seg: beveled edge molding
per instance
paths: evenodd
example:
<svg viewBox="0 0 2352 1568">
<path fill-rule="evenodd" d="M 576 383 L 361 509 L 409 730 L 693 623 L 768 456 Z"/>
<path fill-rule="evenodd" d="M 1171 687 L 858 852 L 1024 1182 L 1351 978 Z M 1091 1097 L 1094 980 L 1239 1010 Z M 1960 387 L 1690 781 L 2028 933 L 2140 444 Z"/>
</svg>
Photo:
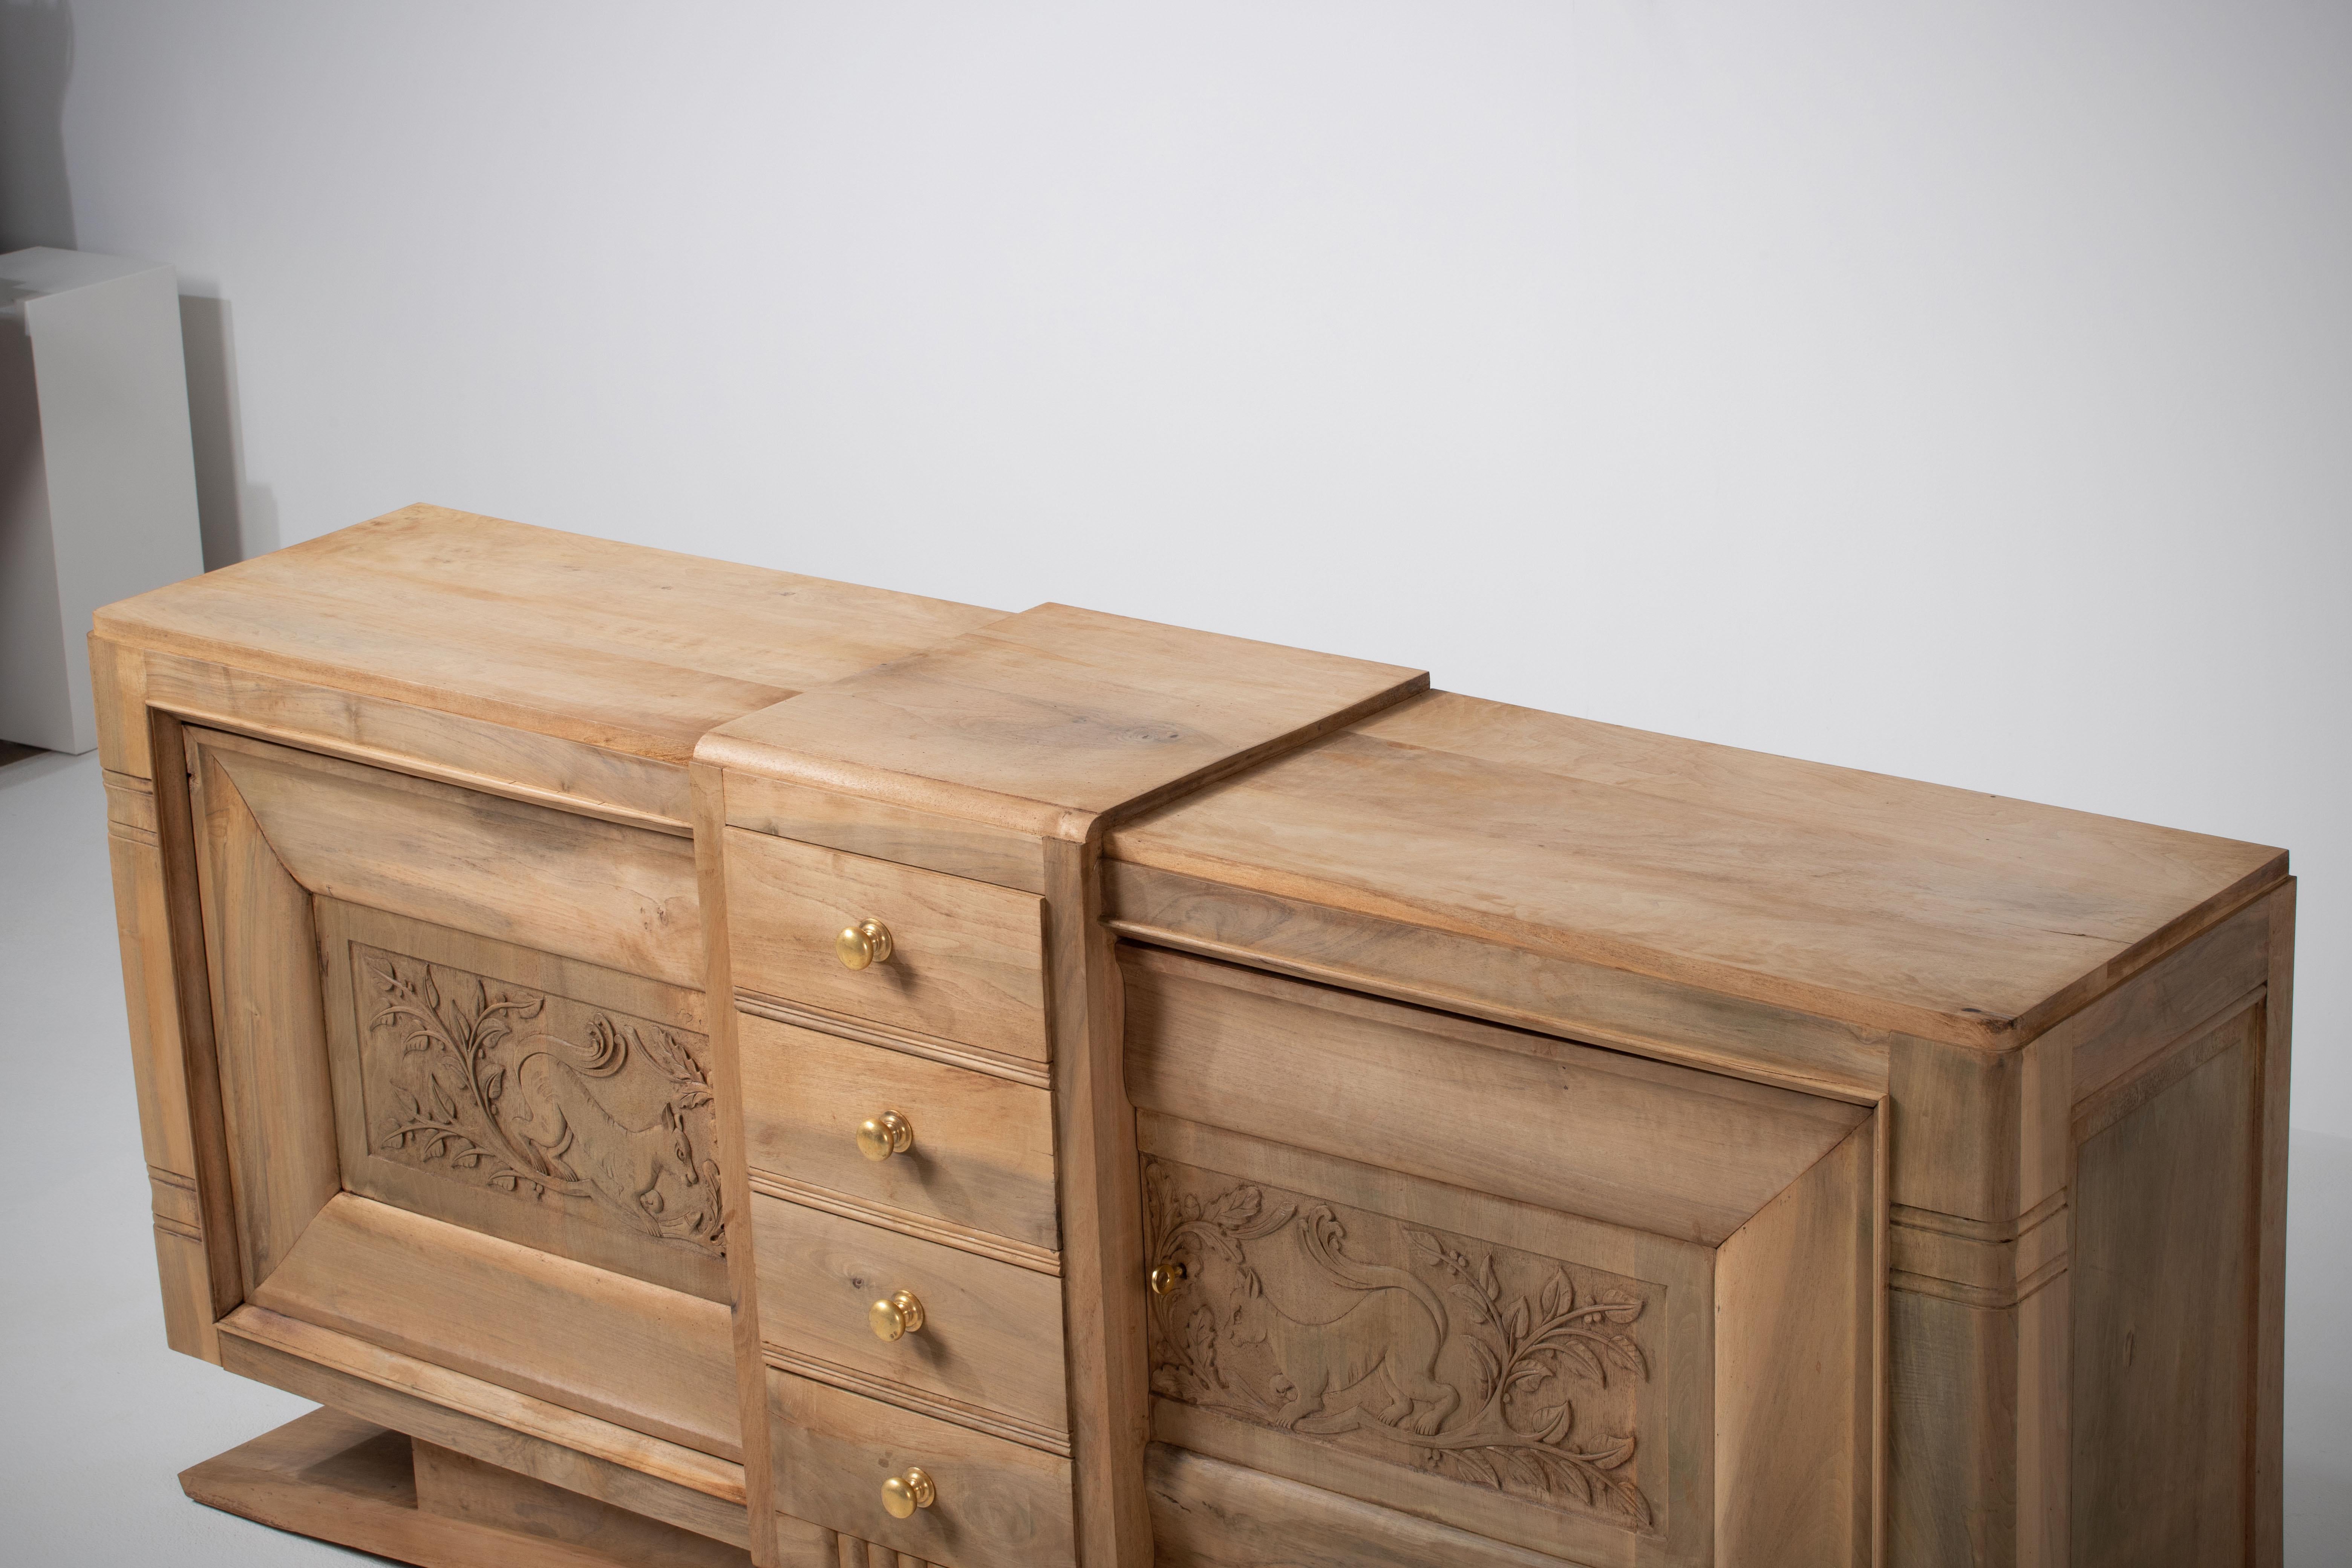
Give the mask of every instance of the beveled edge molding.
<svg viewBox="0 0 2352 1568">
<path fill-rule="evenodd" d="M 1052 1088 L 1049 1066 L 874 1022 L 849 1018 L 797 1002 L 738 986 L 733 993 L 737 1010 L 761 1017 L 1044 1089 Z"/>
<path fill-rule="evenodd" d="M 667 1489 L 692 1493 L 740 1510 L 746 1502 L 740 1465 L 330 1330 L 248 1304 L 218 1321 L 225 1345 L 249 1345 L 267 1358 L 281 1358 L 319 1377 L 272 1375 L 273 1368 L 251 1364 L 255 1357 L 224 1356 L 248 1363 L 226 1369 L 434 1441 L 594 1497 L 604 1495 L 546 1467 L 523 1465 L 504 1446 L 484 1453 L 443 1433 L 385 1418 L 317 1386 L 320 1381 L 360 1385 L 404 1405 L 426 1407 L 639 1477 Z M 741 1544 L 742 1535 L 719 1536 Z"/>
<path fill-rule="evenodd" d="M 2071 1141 L 2077 1146 L 2100 1133 L 2235 1043 L 2232 1028 L 2247 1022 L 2269 1001 L 2267 982 L 2177 1033 L 2164 1045 L 2143 1058 L 2133 1071 L 2104 1085 L 2074 1105 L 2070 1127 Z"/>
<path fill-rule="evenodd" d="M 1188 875 L 1104 859 L 1105 927 L 1124 939 L 1546 1035 L 1858 1105 L 1874 1105 L 1887 1087 L 1892 1033 L 1865 1031 L 1834 1020 L 1570 959 L 1319 906 L 1311 909 L 1255 891 L 1224 888 Z M 1173 923 L 1178 907 L 1231 916 L 1231 928 L 1253 933 L 1249 940 L 1231 940 Z M 1729 1032 L 1728 1011 L 1743 1016 L 1739 1049 L 1711 1044 Z M 1463 985 L 1465 973 L 1497 982 L 1486 987 Z M 1360 961 L 1375 949 L 1382 962 L 1376 969 Z M 1288 919 L 1305 910 L 1313 922 Z"/>
<path fill-rule="evenodd" d="M 769 1342 L 762 1342 L 762 1357 L 768 1367 L 910 1410 L 1067 1459 L 1072 1456 L 1067 1434 L 1019 1420 L 1006 1415 L 814 1358 Z"/>
<path fill-rule="evenodd" d="M 854 1197 L 754 1167 L 747 1172 L 752 1192 L 1057 1278 L 1062 1272 L 1059 1254 L 1014 1240 L 929 1216 Z"/>
<path fill-rule="evenodd" d="M 194 1178 L 150 1163 L 146 1168 L 150 1178 L 152 1217 L 156 1229 L 201 1244 L 205 1238 L 201 1210 Z"/>
<path fill-rule="evenodd" d="M 1888 1289 L 1990 1309 L 2006 1309 L 2026 1300 L 2066 1270 L 2071 1261 L 2071 1210 L 2069 1191 L 2062 1187 L 2013 1222 L 1979 1221 L 1901 1205 L 1888 1205 Z"/>
<path fill-rule="evenodd" d="M 146 649 L 145 704 L 189 721 L 352 762 L 675 837 L 692 837 L 684 764 L 382 698 L 332 689 L 173 653 Z M 573 780 L 596 772 L 635 785 L 636 800 L 579 793 Z M 400 731 L 402 744 L 379 744 L 362 738 L 371 721 Z M 486 771 L 491 757 L 528 764 L 507 774 Z"/>
<path fill-rule="evenodd" d="M 107 806 L 107 822 L 110 836 L 150 846 L 158 846 L 158 807 L 152 781 L 102 768 L 101 773 Z"/>
</svg>

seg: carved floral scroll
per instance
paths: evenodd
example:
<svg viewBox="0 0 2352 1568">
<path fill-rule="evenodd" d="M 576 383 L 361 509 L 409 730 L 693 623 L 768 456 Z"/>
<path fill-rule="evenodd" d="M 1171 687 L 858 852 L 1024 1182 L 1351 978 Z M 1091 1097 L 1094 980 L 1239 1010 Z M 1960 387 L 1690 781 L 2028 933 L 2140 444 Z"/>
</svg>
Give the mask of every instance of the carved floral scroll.
<svg viewBox="0 0 2352 1568">
<path fill-rule="evenodd" d="M 724 1245 L 711 1096 L 702 1061 L 704 1037 L 636 1017 L 353 942 L 352 954 L 371 1152 L 531 1203 L 574 1208 L 604 1224 L 719 1255 Z"/>
<path fill-rule="evenodd" d="M 1633 1280 L 1157 1158 L 1146 1161 L 1147 1250 L 1154 1266 L 1181 1267 L 1181 1281 L 1150 1305 L 1151 1386 L 1158 1395 L 1478 1487 L 1646 1531 L 1658 1522 L 1642 1483 L 1634 1385 L 1649 1379 L 1652 1361 L 1642 1342 L 1646 1296 Z"/>
</svg>

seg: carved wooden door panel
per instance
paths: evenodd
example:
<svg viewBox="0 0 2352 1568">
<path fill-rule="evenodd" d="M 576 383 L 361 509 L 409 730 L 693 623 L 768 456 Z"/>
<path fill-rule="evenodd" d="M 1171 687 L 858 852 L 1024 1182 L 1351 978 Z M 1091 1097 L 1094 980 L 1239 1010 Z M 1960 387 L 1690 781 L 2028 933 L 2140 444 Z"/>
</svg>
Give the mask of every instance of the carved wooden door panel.
<svg viewBox="0 0 2352 1568">
<path fill-rule="evenodd" d="M 339 1152 L 345 1190 L 545 1251 L 711 1299 L 727 1300 L 716 1138 L 701 994 L 320 896 L 315 902 Z"/>
<path fill-rule="evenodd" d="M 696 901 L 689 841 L 212 731 L 189 730 L 190 779 L 223 1125 L 246 1304 L 722 1457 L 740 1454 Z"/>
<path fill-rule="evenodd" d="M 1406 1550 L 1465 1565 L 1868 1563 L 1874 1463 L 1874 1120 L 1870 1111 L 1171 953 L 1128 948 L 1128 1075 L 1142 1152 L 1155 1524 L 1163 1562 L 1284 1561 L 1324 1568 Z"/>
</svg>

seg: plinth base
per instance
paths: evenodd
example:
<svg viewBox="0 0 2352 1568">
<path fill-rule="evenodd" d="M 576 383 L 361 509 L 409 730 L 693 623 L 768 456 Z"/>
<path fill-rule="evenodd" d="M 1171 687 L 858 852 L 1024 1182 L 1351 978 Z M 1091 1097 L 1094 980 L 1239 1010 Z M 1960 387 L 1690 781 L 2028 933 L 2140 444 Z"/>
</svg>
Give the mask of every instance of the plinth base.
<svg viewBox="0 0 2352 1568">
<path fill-rule="evenodd" d="M 739 1549 L 329 1409 L 320 1409 L 182 1472 L 181 1486 L 191 1500 L 264 1524 L 426 1568 L 749 1568 L 749 1554 Z"/>
</svg>

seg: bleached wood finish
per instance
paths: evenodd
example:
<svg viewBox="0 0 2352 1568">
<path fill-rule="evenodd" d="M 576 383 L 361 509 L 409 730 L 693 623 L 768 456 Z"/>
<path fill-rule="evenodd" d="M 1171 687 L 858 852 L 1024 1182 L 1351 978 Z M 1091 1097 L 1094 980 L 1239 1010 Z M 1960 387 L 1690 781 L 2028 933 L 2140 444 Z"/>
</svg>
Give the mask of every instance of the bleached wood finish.
<svg viewBox="0 0 2352 1568">
<path fill-rule="evenodd" d="M 716 725 L 1000 618 L 998 612 L 602 541 L 431 506 L 415 506 L 104 608 L 97 630 L 110 641 L 672 763 L 687 762 L 698 737 Z"/>
<path fill-rule="evenodd" d="M 703 1335 L 680 1330 L 709 1304 L 664 1305 L 648 1355 L 629 1348 L 649 1301 L 625 1279 L 557 1299 L 514 1289 L 541 1248 L 517 1248 L 481 1294 L 464 1242 L 390 1255 L 313 1292 L 296 1250 L 341 1243 L 331 1102 L 316 1066 L 330 1011 L 320 972 L 313 905 L 436 926 L 436 963 L 495 952 L 490 984 L 541 982 L 559 1008 L 591 965 L 630 994 L 589 994 L 618 1025 L 687 1029 L 705 980 L 697 896 L 683 855 L 692 804 L 684 766 L 695 738 L 717 721 L 997 617 L 992 612 L 648 552 L 424 508 L 111 609 L 92 653 L 167 1331 L 174 1346 L 219 1359 L 219 1321 L 267 1284 L 367 1333 L 549 1392 L 591 1383 L 604 1363 L 665 1368 Z M 727 1449 L 738 1424 L 680 1406 L 695 1378 L 672 1378 L 646 1411 L 598 1408 Z M 521 1317 L 548 1312 L 546 1355 L 497 1349 L 520 1296 Z M 227 840 L 207 837 L 205 774 L 236 822 Z M 224 893 L 236 909 L 208 934 L 203 907 Z M 568 1132 L 600 1123 L 569 1090 Z M 518 1213 L 491 1209 L 475 1219 L 513 1237 Z M 182 742 L 184 719 L 207 726 L 202 755 Z M 214 1026 L 230 1021 L 226 1086 Z M 678 1007 L 644 1005 L 667 982 Z M 555 1249 L 586 1251 L 577 1225 Z"/>
<path fill-rule="evenodd" d="M 723 1302 L 727 1298 L 717 1126 L 701 994 L 325 898 L 314 900 L 344 1189 L 548 1252 Z M 478 1044 L 489 1053 L 498 1097 L 475 1108 L 457 1054 Z"/>
<path fill-rule="evenodd" d="M 721 782 L 715 770 L 690 763 L 697 886 L 705 911 L 706 1016 L 709 1021 L 714 1084 L 719 1097 L 720 1181 L 725 1214 L 740 1234 L 751 1211 L 750 1163 L 744 1138 L 745 1119 L 727 1108 L 743 1106 L 746 1096 L 735 1032 L 738 1016 L 729 1003 L 733 988 L 723 847 L 725 831 Z M 742 1369 L 758 1362 L 762 1345 L 756 1261 L 749 1247 L 738 1245 L 728 1249 L 727 1265 L 736 1407 L 746 1497 L 763 1499 L 773 1496 L 773 1479 L 765 1380 L 743 1377 Z M 833 1532 L 812 1525 L 813 1538 L 804 1539 L 782 1526 L 772 1508 L 749 1507 L 746 1537 L 756 1563 L 763 1565 L 795 1561 L 804 1552 L 821 1555 Z"/>
<path fill-rule="evenodd" d="M 751 1562 L 744 1551 L 490 1466 L 333 1410 L 319 1410 L 182 1473 L 181 1487 L 194 1500 L 262 1522 L 433 1568 L 461 1568 L 491 1561 L 521 1568 L 732 1568 Z"/>
<path fill-rule="evenodd" d="M 2257 1247 L 2245 1221 L 2254 1207 L 2260 1020 L 2252 1011 L 2183 1046 L 2122 1092 L 2095 1102 L 2082 1121 L 2076 1156 L 2077 1262 L 2074 1288 L 2077 1342 L 2073 1369 L 2072 1514 L 2079 1564 L 2229 1564 L 2245 1561 L 2251 1521 L 2248 1444 L 2255 1369 L 2254 1325 L 2245 1308 L 2252 1296 Z M 2159 1449 L 2142 1446 L 2139 1435 L 2160 1428 L 2172 1436 Z"/>
<path fill-rule="evenodd" d="M 1423 1568 L 1440 1563 L 1451 1568 L 1566 1568 L 1562 1559 L 1509 1545 L 1486 1536 L 1171 1447 L 1153 1443 L 1144 1461 L 1159 1562 L 1171 1568 L 1259 1568 L 1273 1563 L 1290 1568 Z"/>
<path fill-rule="evenodd" d="M 1132 944 L 1120 950 L 1127 980 L 1129 1095 L 1138 1107 L 1339 1155 L 1377 1149 L 1384 1165 L 1685 1240 L 1717 1245 L 1865 1119 L 1864 1108 L 1724 1079 Z"/>
<path fill-rule="evenodd" d="M 1118 973 L 1099 916 L 1098 837 L 1116 815 L 1308 739 L 1422 688 L 1420 674 L 1046 605 L 719 728 L 697 747 L 698 763 L 723 770 L 727 815 L 755 825 L 728 828 L 728 900 L 736 984 L 744 1006 L 786 1021 L 824 1025 L 824 1015 L 888 1026 L 888 1044 L 985 1071 L 997 1064 L 957 1050 L 1050 1062 L 1062 1339 L 1076 1551 L 1093 1564 L 1144 1561 L 1150 1548 L 1139 1461 L 1146 1435 L 1140 1207 L 1130 1111 L 1122 1084 Z M 842 926 L 867 915 L 884 921 L 912 961 L 903 981 L 888 974 L 899 959 L 851 974 L 835 962 L 830 942 Z M 757 830 L 800 823 L 824 839 L 908 855 L 910 868 Z M 1002 1004 L 1020 958 L 1039 987 L 1033 1027 Z M 951 874 L 1003 868 L 1011 888 Z M 790 1282 L 763 1280 L 763 1297 L 782 1303 Z M 821 1487 L 821 1479 L 779 1476 L 780 1489 Z M 775 1189 L 787 1197 L 814 1196 L 803 1183 Z M 823 809 L 807 804 L 810 791 L 839 797 Z M 872 831 L 847 828 L 872 806 Z"/>
<path fill-rule="evenodd" d="M 762 1287 L 762 1324 L 771 1344 L 824 1368 L 812 1375 L 854 1378 L 860 1386 L 892 1385 L 905 1403 L 940 1412 L 967 1405 L 972 1422 L 1053 1449 L 1067 1447 L 1058 1279 L 757 1193 L 752 1197 L 752 1232 Z M 921 1302 L 924 1325 L 895 1341 L 878 1340 L 868 1322 L 872 1304 L 903 1290 Z"/>
<path fill-rule="evenodd" d="M 845 1211 L 901 1226 L 908 1215 L 931 1216 L 959 1230 L 989 1233 L 1022 1246 L 1034 1265 L 1058 1269 L 1051 1096 L 1042 1088 L 747 1014 L 735 1021 L 744 1086 L 742 1101 L 748 1163 L 758 1173 L 831 1194 Z M 877 1163 L 859 1152 L 855 1131 L 863 1121 L 895 1110 L 914 1128 L 914 1144 L 903 1154 Z"/>
<path fill-rule="evenodd" d="M 1184 1268 L 1183 1283 L 1150 1302 L 1153 1435 L 1160 1441 L 1528 1547 L 1596 1563 L 1712 1562 L 1715 1480 L 1707 1442 L 1722 1394 L 1712 1339 L 1717 1296 L 1711 1249 L 1146 1111 L 1141 1117 L 1149 1258 Z M 1528 1419 L 1535 1407 L 1561 1412 L 1553 1421 Z"/>
<path fill-rule="evenodd" d="M 218 1489 L 376 1552 L 830 1568 L 1286 1563 L 1544 1564 L 2276 1563 L 2293 889 L 2280 851 L 1426 693 L 1417 673 L 1047 605 L 1013 616 L 416 509 L 102 611 L 90 652 L 142 1144 L 169 1343 L 409 1436 L 289 1482 L 289 1436 L 257 1447 Z M 886 1274 L 927 1298 L 932 1328 L 886 1344 L 856 1309 Z M 833 934 L 868 916 L 892 925 L 901 962 L 855 974 L 834 961 Z M 940 1478 L 935 1507 L 892 1520 L 878 1482 L 916 1464 Z M 872 1163 L 850 1138 L 885 1108 L 913 1120 L 913 1146 Z"/>
<path fill-rule="evenodd" d="M 713 730 L 696 753 L 728 769 L 1026 835 L 1085 842 L 1106 815 L 1137 811 L 1189 786 L 1334 730 L 1426 687 L 1426 674 L 1047 604 L 956 636 L 920 654 L 855 674 Z"/>
<path fill-rule="evenodd" d="M 544 1481 L 737 1545 L 746 1542 L 743 1475 L 738 1465 L 358 1339 L 247 1305 L 219 1322 L 225 1364 L 229 1370 Z"/>
<path fill-rule="evenodd" d="M 1716 1548 L 1720 1561 L 1865 1565 L 1874 1555 L 1876 1299 L 1875 1123 L 1862 1125 L 1769 1202 L 1716 1250 Z"/>
<path fill-rule="evenodd" d="M 690 807 L 686 768 L 676 763 L 552 737 L 404 703 L 163 653 L 145 655 L 145 698 L 188 721 L 271 739 L 305 750 L 635 826 L 685 834 Z"/>
<path fill-rule="evenodd" d="M 955 816 L 848 795 L 740 771 L 726 779 L 723 793 L 727 823 L 762 834 L 904 865 L 919 865 L 964 879 L 1038 894 L 1045 892 L 1041 847 L 1034 835 Z"/>
<path fill-rule="evenodd" d="M 672 836 L 513 801 L 234 736 L 199 731 L 204 753 L 234 785 L 288 874 L 308 890 L 694 989 L 702 984 L 703 942 L 690 843 Z"/>
<path fill-rule="evenodd" d="M 321 1210 L 283 1266 L 251 1294 L 253 1304 L 719 1457 L 740 1458 L 727 1310 L 709 1301 L 350 1194 L 341 1194 Z"/>
<path fill-rule="evenodd" d="M 742 1548 L 692 1533 L 630 1511 L 512 1473 L 462 1453 L 420 1440 L 412 1440 L 413 1485 L 418 1510 L 515 1538 L 498 1543 L 509 1561 L 528 1561 L 538 1552 L 554 1548 L 560 1561 L 576 1554 L 594 1563 L 641 1564 L 646 1568 L 749 1568 L 750 1555 Z"/>
<path fill-rule="evenodd" d="M 730 931 L 735 984 L 740 988 L 1041 1062 L 1048 1051 L 1040 901 L 1034 895 L 740 829 L 728 830 Z M 837 933 L 866 920 L 879 921 L 892 934 L 891 956 L 858 971 L 845 969 L 835 949 Z"/>
<path fill-rule="evenodd" d="M 1120 828 L 1108 848 L 1114 859 L 1276 896 L 1310 921 L 1326 909 L 1610 968 L 1871 1028 L 1988 1047 L 2035 1034 L 2285 873 L 2279 850 L 1693 742 L 1689 742 L 1437 691 Z"/>
<path fill-rule="evenodd" d="M 194 784 L 204 823 L 203 899 L 230 1163 L 234 1179 L 245 1279 L 265 1282 L 288 1256 L 320 1208 L 341 1187 L 332 1125 L 316 1114 L 330 1096 L 328 1055 L 309 890 L 289 872 L 218 755 L 200 744 Z"/>
<path fill-rule="evenodd" d="M 887 1549 L 959 1568 L 1064 1568 L 1075 1562 L 1068 1458 L 779 1371 L 766 1373 L 774 1423 L 772 1441 L 778 1459 L 777 1506 L 797 1517 L 835 1521 Z M 937 1486 L 937 1500 L 904 1520 L 893 1519 L 883 1507 L 881 1484 L 911 1467 L 926 1469 Z"/>
<path fill-rule="evenodd" d="M 193 1117 L 173 945 L 173 925 L 161 838 L 161 816 L 151 781 L 107 772 L 109 847 L 142 1140 L 152 1193 L 157 1261 L 169 1344 L 174 1349 L 215 1362 L 214 1259 L 206 1235 L 231 1236 L 226 1179 L 211 1184 L 220 1219 L 209 1215 L 198 1185 L 198 1139 Z M 226 1289 L 236 1289 L 241 1269 L 233 1242 L 219 1248 Z"/>
</svg>

